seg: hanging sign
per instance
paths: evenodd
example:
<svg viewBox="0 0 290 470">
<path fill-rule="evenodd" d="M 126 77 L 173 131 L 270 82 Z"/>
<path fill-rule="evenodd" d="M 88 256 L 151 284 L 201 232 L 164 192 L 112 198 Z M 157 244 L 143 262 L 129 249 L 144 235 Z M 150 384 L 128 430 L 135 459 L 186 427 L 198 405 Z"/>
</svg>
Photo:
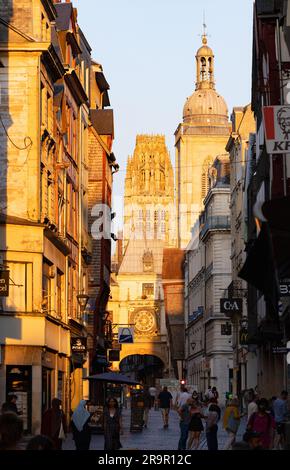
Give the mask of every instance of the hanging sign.
<svg viewBox="0 0 290 470">
<path fill-rule="evenodd" d="M 270 154 L 279 154 L 290 153 L 290 105 L 281 105 L 279 106 L 268 106 L 263 108 L 264 121 L 266 144 L 267 152 Z"/>
<path fill-rule="evenodd" d="M 231 316 L 232 314 L 237 313 L 239 314 L 242 313 L 243 305 L 243 300 L 240 298 L 223 298 L 221 299 L 220 300 L 220 307 L 221 313 L 223 313 L 227 315 L 227 316 Z"/>
<path fill-rule="evenodd" d="M 118 330 L 118 342 L 121 343 L 133 343 L 134 341 L 134 337 L 133 328 L 129 327 L 120 327 Z"/>
<path fill-rule="evenodd" d="M 4 270 L 0 271 L 0 297 L 5 297 L 9 296 L 9 275 L 10 271 L 8 270 Z"/>
<path fill-rule="evenodd" d="M 87 338 L 85 337 L 72 337 L 71 340 L 71 349 L 73 353 L 80 353 L 85 354 L 87 351 Z"/>
</svg>

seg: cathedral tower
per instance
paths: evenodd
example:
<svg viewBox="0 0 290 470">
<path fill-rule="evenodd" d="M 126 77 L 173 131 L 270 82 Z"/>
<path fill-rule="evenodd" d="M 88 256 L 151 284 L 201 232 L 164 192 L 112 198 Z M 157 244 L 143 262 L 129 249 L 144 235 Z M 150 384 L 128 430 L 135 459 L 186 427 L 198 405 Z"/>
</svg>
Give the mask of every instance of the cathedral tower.
<svg viewBox="0 0 290 470">
<path fill-rule="evenodd" d="M 217 155 L 226 153 L 225 148 L 230 132 L 230 125 L 228 121 L 228 111 L 224 98 L 215 90 L 214 65 L 214 55 L 212 50 L 207 44 L 207 37 L 205 33 L 202 37 L 202 45 L 198 50 L 196 56 L 196 84 L 194 93 L 186 100 L 183 111 L 183 122 L 179 124 L 175 134 L 176 160 L 176 193 L 177 215 L 177 243 L 180 248 L 185 248 L 191 238 L 191 230 L 198 218 L 200 212 L 203 208 L 203 202 L 208 189 L 208 170 Z"/>
<path fill-rule="evenodd" d="M 124 244 L 126 245 L 130 239 L 148 240 L 163 240 L 166 246 L 172 246 L 175 242 L 175 234 L 174 225 L 170 219 L 170 215 L 174 214 L 174 182 L 173 171 L 168 150 L 165 143 L 165 137 L 162 135 L 138 135 L 136 138 L 136 144 L 133 156 L 128 158 L 125 184 L 124 207 Z"/>
</svg>

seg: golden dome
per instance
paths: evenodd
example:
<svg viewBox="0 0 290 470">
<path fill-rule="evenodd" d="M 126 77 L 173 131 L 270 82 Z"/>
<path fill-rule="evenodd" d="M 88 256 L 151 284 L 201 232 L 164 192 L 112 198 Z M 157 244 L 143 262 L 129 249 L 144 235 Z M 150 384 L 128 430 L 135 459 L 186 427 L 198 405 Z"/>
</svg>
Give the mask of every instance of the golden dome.
<svg viewBox="0 0 290 470">
<path fill-rule="evenodd" d="M 226 103 L 223 97 L 217 93 L 214 89 L 210 88 L 201 89 L 201 88 L 195 91 L 186 101 L 183 111 L 183 122 L 199 125 L 206 125 L 210 126 L 215 125 L 228 126 L 228 111 Z"/>
<path fill-rule="evenodd" d="M 212 49 L 208 46 L 206 45 L 202 46 L 198 49 L 196 56 L 214 56 Z"/>
</svg>

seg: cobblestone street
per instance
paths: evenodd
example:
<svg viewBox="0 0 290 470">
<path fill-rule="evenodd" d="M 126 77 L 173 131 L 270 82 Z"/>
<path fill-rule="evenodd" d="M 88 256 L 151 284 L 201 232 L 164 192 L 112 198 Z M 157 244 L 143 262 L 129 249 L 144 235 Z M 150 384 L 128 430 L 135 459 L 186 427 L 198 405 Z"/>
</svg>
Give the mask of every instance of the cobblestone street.
<svg viewBox="0 0 290 470">
<path fill-rule="evenodd" d="M 176 450 L 178 445 L 179 435 L 179 417 L 176 411 L 171 411 L 168 430 L 163 428 L 162 416 L 160 411 L 151 410 L 149 417 L 148 428 L 140 432 L 130 433 L 130 410 L 126 408 L 123 412 L 123 420 L 124 434 L 120 437 L 124 450 Z M 90 450 L 103 450 L 104 443 L 104 439 L 103 435 L 92 435 Z M 218 434 L 219 448 L 221 451 L 225 444 L 227 433 L 222 429 L 222 424 L 220 421 Z M 71 433 L 64 443 L 63 450 L 71 450 L 75 449 L 74 443 Z M 207 450 L 205 434 L 204 431 L 201 436 L 200 450 Z M 237 440 L 241 440 L 245 427 L 245 420 L 243 419 L 240 426 Z"/>
</svg>

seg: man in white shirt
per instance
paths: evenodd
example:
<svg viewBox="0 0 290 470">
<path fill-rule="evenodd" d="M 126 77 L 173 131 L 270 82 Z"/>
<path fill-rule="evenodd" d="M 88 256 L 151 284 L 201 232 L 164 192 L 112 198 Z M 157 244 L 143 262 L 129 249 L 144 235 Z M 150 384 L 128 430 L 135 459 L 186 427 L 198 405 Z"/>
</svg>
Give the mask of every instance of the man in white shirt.
<svg viewBox="0 0 290 470">
<path fill-rule="evenodd" d="M 186 404 L 188 399 L 191 398 L 191 394 L 189 393 L 184 385 L 181 385 L 180 390 L 176 397 L 175 406 L 179 408 L 184 405 Z"/>
<path fill-rule="evenodd" d="M 247 411 L 247 422 L 249 422 L 249 420 L 252 414 L 257 412 L 258 411 L 258 407 L 254 397 L 252 394 L 249 399 L 249 401 Z"/>
</svg>

